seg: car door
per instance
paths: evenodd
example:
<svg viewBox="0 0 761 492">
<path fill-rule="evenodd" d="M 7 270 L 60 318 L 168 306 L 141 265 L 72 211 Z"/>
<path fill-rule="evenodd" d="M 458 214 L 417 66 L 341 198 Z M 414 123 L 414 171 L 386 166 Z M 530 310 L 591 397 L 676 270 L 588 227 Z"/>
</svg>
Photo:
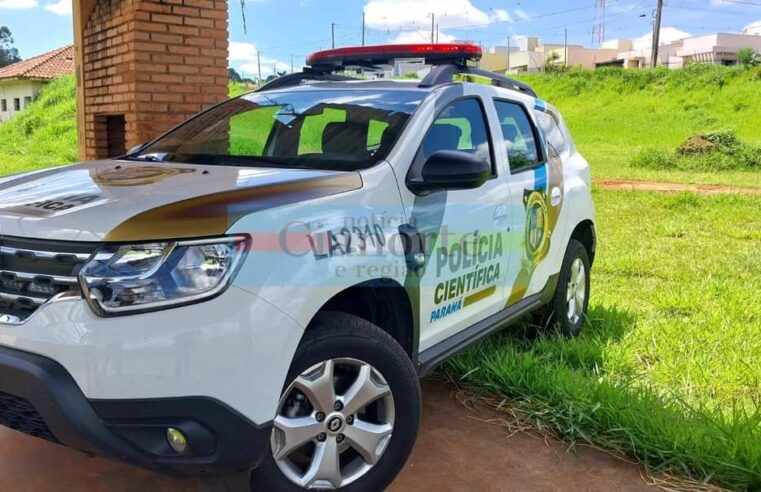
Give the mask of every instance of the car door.
<svg viewBox="0 0 761 492">
<path fill-rule="evenodd" d="M 490 161 L 493 171 L 492 178 L 477 189 L 439 191 L 428 195 L 415 197 L 410 215 L 410 224 L 423 240 L 426 263 L 408 276 L 408 288 L 416 305 L 420 335 L 420 351 L 425 350 L 504 307 L 505 282 L 510 253 L 507 247 L 509 219 L 508 200 L 509 190 L 506 179 L 499 179 L 492 140 L 482 98 L 469 96 L 450 101 L 436 114 L 416 155 L 410 174 L 420 173 L 427 158 L 437 151 L 454 150 L 478 155 Z"/>
<path fill-rule="evenodd" d="M 523 299 L 542 290 L 553 273 L 547 260 L 563 201 L 563 182 L 562 163 L 551 147 L 546 144 L 527 107 L 521 102 L 495 98 L 494 103 L 510 168 L 509 184 L 510 192 L 509 198 L 512 221 L 510 228 L 510 247 L 516 254 L 507 271 L 506 307 L 511 306 Z"/>
</svg>

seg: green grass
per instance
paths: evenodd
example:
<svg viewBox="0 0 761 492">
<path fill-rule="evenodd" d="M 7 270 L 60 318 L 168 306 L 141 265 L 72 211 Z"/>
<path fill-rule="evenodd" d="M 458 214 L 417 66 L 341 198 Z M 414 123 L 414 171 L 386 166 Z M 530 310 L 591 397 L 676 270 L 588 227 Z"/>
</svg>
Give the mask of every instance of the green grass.
<svg viewBox="0 0 761 492">
<path fill-rule="evenodd" d="M 634 156 L 643 150 L 653 148 L 672 153 L 688 136 L 719 130 L 734 130 L 740 140 L 755 146 L 761 146 L 761 71 L 705 65 L 693 65 L 683 70 L 623 70 L 573 71 L 569 73 L 527 75 L 519 77 L 532 85 L 542 97 L 559 108 L 564 116 L 578 147 L 591 163 L 594 177 L 605 178 L 640 179 L 680 182 L 727 184 L 761 187 L 761 172 L 736 171 L 700 172 L 689 170 L 663 170 L 634 167 L 630 165 Z"/>
<path fill-rule="evenodd" d="M 602 191 L 594 193 L 599 215 L 599 250 L 593 272 L 590 320 L 582 336 L 574 341 L 551 336 L 528 337 L 520 328 L 491 338 L 446 365 L 446 371 L 489 392 L 508 397 L 518 408 L 571 441 L 593 443 L 638 456 L 658 471 L 667 471 L 699 480 L 711 480 L 735 489 L 761 490 L 761 275 L 761 225 L 761 198 L 728 195 L 709 197 L 687 194 L 668 195 Z"/>
<path fill-rule="evenodd" d="M 10 174 L 43 168 L 77 161 L 76 102 L 74 76 L 67 76 L 55 80 L 42 91 L 38 100 L 16 117 L 8 122 L 0 124 L 0 174 Z"/>
</svg>

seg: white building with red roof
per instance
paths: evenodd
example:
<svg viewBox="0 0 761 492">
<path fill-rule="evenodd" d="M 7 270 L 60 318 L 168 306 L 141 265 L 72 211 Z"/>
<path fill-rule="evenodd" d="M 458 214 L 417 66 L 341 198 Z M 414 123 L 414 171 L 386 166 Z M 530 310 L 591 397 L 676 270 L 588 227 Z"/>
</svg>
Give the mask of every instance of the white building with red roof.
<svg viewBox="0 0 761 492">
<path fill-rule="evenodd" d="M 60 76 L 74 73 L 75 65 L 74 59 L 75 55 L 74 47 L 70 45 L 0 68 L 0 122 L 7 121 L 21 111 L 36 98 L 42 87 L 54 79 Z"/>
</svg>

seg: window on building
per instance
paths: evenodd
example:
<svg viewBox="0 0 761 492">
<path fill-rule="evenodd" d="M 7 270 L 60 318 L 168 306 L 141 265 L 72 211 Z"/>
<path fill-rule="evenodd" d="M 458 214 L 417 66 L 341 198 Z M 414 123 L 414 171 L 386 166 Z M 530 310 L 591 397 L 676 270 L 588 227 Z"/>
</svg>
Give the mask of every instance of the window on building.
<svg viewBox="0 0 761 492">
<path fill-rule="evenodd" d="M 523 106 L 515 103 L 500 101 L 495 101 L 495 107 L 497 111 L 505 143 L 511 171 L 515 172 L 533 168 L 541 162 L 541 154 L 532 123 Z"/>
<path fill-rule="evenodd" d="M 28 105 L 30 105 L 32 101 L 32 97 L 31 96 L 27 96 L 25 97 L 24 98 L 24 108 L 28 107 Z"/>
<path fill-rule="evenodd" d="M 480 102 L 474 97 L 457 101 L 451 104 L 441 112 L 434 122 L 423 142 L 423 155 L 426 160 L 434 153 L 443 150 L 454 150 L 466 152 L 477 155 L 492 164 L 491 149 L 484 112 Z"/>
<path fill-rule="evenodd" d="M 14 111 L 20 111 L 21 109 L 21 103 L 19 98 L 14 98 Z"/>
<path fill-rule="evenodd" d="M 5 112 L 9 111 L 8 110 L 7 107 L 7 101 L 6 99 L 2 99 L 1 101 L 0 99 L 0 111 Z"/>
</svg>

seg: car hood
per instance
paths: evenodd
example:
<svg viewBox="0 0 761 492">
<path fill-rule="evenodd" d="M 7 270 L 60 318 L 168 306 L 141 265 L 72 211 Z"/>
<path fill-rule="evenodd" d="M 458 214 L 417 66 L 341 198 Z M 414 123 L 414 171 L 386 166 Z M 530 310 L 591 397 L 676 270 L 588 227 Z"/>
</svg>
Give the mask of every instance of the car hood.
<svg viewBox="0 0 761 492">
<path fill-rule="evenodd" d="M 107 160 L 91 162 L 8 177 L 0 178 L 0 235 L 76 241 L 112 241 L 116 242 L 203 237 L 224 234 L 239 218 L 257 211 L 362 188 L 362 181 L 358 173 L 304 170 L 201 165 Z"/>
</svg>

